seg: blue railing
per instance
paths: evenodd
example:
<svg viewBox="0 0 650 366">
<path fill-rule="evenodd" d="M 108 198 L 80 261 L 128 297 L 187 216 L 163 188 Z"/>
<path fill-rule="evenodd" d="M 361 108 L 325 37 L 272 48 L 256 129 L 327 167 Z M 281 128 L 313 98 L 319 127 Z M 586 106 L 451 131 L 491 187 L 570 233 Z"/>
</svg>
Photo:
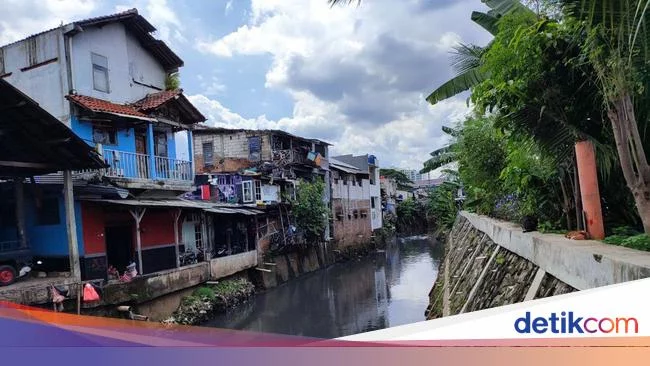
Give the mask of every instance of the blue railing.
<svg viewBox="0 0 650 366">
<path fill-rule="evenodd" d="M 193 176 L 191 162 L 187 161 L 156 156 L 153 158 L 154 166 L 152 170 L 151 163 L 152 159 L 149 155 L 108 149 L 103 149 L 103 156 L 106 162 L 109 166 L 104 173 L 107 177 L 139 179 L 157 179 L 187 181 L 193 181 Z"/>
</svg>

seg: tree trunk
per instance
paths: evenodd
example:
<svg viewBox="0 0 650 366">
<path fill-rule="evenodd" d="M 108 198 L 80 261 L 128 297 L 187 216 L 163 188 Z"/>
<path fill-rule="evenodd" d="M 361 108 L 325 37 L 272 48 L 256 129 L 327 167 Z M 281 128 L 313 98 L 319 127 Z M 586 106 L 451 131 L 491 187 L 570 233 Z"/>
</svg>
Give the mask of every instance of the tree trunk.
<svg viewBox="0 0 650 366">
<path fill-rule="evenodd" d="M 636 207 L 643 224 L 645 233 L 650 234 L 650 168 L 647 163 L 647 161 L 639 133 L 632 102 L 631 95 L 624 93 L 610 104 L 607 112 L 612 126 L 622 171 L 628 187 L 632 193 L 635 201 Z"/>
</svg>

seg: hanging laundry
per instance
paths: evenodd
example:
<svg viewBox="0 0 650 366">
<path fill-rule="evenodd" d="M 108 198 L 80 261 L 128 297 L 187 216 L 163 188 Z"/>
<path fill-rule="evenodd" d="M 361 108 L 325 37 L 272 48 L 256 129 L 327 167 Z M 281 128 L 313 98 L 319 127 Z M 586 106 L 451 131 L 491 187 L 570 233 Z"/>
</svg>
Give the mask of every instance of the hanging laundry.
<svg viewBox="0 0 650 366">
<path fill-rule="evenodd" d="M 321 166 L 322 157 L 319 152 L 314 160 L 314 161 L 317 166 Z"/>
<path fill-rule="evenodd" d="M 65 298 L 52 284 L 51 288 L 51 292 L 52 300 L 53 303 L 58 304 L 62 303 L 65 299 Z"/>
<path fill-rule="evenodd" d="M 101 299 L 100 298 L 97 292 L 94 287 L 90 283 L 86 283 L 84 286 L 83 293 L 83 298 L 84 302 L 89 302 L 98 301 Z"/>
<path fill-rule="evenodd" d="M 307 159 L 311 161 L 314 161 L 315 160 L 317 156 L 315 152 L 311 151 L 310 151 L 307 156 Z"/>
</svg>

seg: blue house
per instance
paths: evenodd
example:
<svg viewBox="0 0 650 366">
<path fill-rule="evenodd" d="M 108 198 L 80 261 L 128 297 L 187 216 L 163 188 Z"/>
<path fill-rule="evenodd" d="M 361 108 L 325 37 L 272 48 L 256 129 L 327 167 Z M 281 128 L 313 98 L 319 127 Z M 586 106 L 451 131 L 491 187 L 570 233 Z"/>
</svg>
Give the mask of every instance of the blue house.
<svg viewBox="0 0 650 366">
<path fill-rule="evenodd" d="M 141 273 L 145 262 L 151 264 L 144 272 L 176 267 L 179 235 L 175 234 L 174 226 L 187 227 L 195 216 L 188 213 L 175 216 L 173 208 L 162 206 L 151 208 L 124 206 L 107 201 L 129 198 L 170 199 L 192 190 L 194 180 L 192 137 L 193 126 L 206 119 L 184 95 L 182 89 L 170 89 L 168 83 L 183 65 L 183 61 L 163 42 L 153 37 L 154 27 L 134 9 L 120 13 L 70 23 L 0 48 L 0 77 L 31 97 L 99 153 L 109 168 L 77 171 L 74 175 L 75 209 L 78 242 L 84 278 L 105 277 L 108 265 L 115 265 L 119 270 L 132 261 L 137 261 Z M 32 182 L 24 192 L 26 233 L 34 253 L 53 271 L 68 271 L 68 247 L 63 212 L 62 173 L 31 176 Z M 184 133 L 188 139 L 187 159 L 180 159 L 180 152 L 176 151 L 176 139 Z M 0 241 L 15 240 L 15 232 L 0 227 Z M 13 192 L 8 186 L 0 190 L 3 199 L 12 199 Z M 146 231 L 140 226 L 147 222 Z"/>
</svg>

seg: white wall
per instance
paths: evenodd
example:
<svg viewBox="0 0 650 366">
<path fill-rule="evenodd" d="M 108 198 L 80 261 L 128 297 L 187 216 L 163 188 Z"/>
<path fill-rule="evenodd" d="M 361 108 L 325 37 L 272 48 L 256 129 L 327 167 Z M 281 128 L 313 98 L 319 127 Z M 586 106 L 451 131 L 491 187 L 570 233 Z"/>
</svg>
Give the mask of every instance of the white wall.
<svg viewBox="0 0 650 366">
<path fill-rule="evenodd" d="M 62 29 L 56 29 L 1 48 L 4 58 L 4 73 L 12 73 L 3 79 L 8 82 L 36 101 L 43 108 L 69 126 L 69 105 L 63 96 L 68 92 L 67 81 L 67 72 L 65 64 L 65 50 L 63 40 Z M 36 47 L 36 64 L 56 57 L 57 61 L 24 71 L 19 70 L 29 66 L 28 50 L 30 42 Z"/>
<path fill-rule="evenodd" d="M 372 167 L 369 172 L 374 175 L 374 184 L 370 184 L 370 197 L 375 199 L 375 208 L 371 210 L 371 225 L 373 230 L 380 229 L 382 226 L 381 200 L 380 181 L 379 167 L 377 166 L 373 169 Z"/>
<path fill-rule="evenodd" d="M 136 84 L 132 81 L 133 77 L 139 82 L 156 86 L 162 89 L 164 85 L 165 73 L 161 65 L 152 58 L 126 30 L 121 23 L 113 23 L 100 28 L 89 27 L 72 38 L 72 62 L 74 87 L 78 94 L 90 96 L 111 101 L 117 103 L 130 103 L 142 98 L 148 93 L 153 93 L 159 91 Z M 95 53 L 108 58 L 109 80 L 109 93 L 94 90 L 91 53 Z"/>
<path fill-rule="evenodd" d="M 129 62 L 129 71 L 131 78 L 140 83 L 152 85 L 164 90 L 166 74 L 163 68 L 157 60 L 146 50 L 142 47 L 135 37 L 127 32 L 126 35 L 128 60 Z M 134 83 L 130 79 L 131 93 L 131 100 L 135 101 L 144 97 L 148 94 L 157 91 L 154 89 Z"/>
<path fill-rule="evenodd" d="M 348 181 L 346 186 L 343 184 L 343 180 L 339 179 L 337 183 L 334 183 L 334 179 L 332 179 L 332 199 L 343 199 L 360 200 L 364 199 L 369 200 L 370 198 L 370 185 L 368 179 L 362 179 L 362 186 L 360 187 L 357 185 L 352 185 L 352 181 Z"/>
</svg>

